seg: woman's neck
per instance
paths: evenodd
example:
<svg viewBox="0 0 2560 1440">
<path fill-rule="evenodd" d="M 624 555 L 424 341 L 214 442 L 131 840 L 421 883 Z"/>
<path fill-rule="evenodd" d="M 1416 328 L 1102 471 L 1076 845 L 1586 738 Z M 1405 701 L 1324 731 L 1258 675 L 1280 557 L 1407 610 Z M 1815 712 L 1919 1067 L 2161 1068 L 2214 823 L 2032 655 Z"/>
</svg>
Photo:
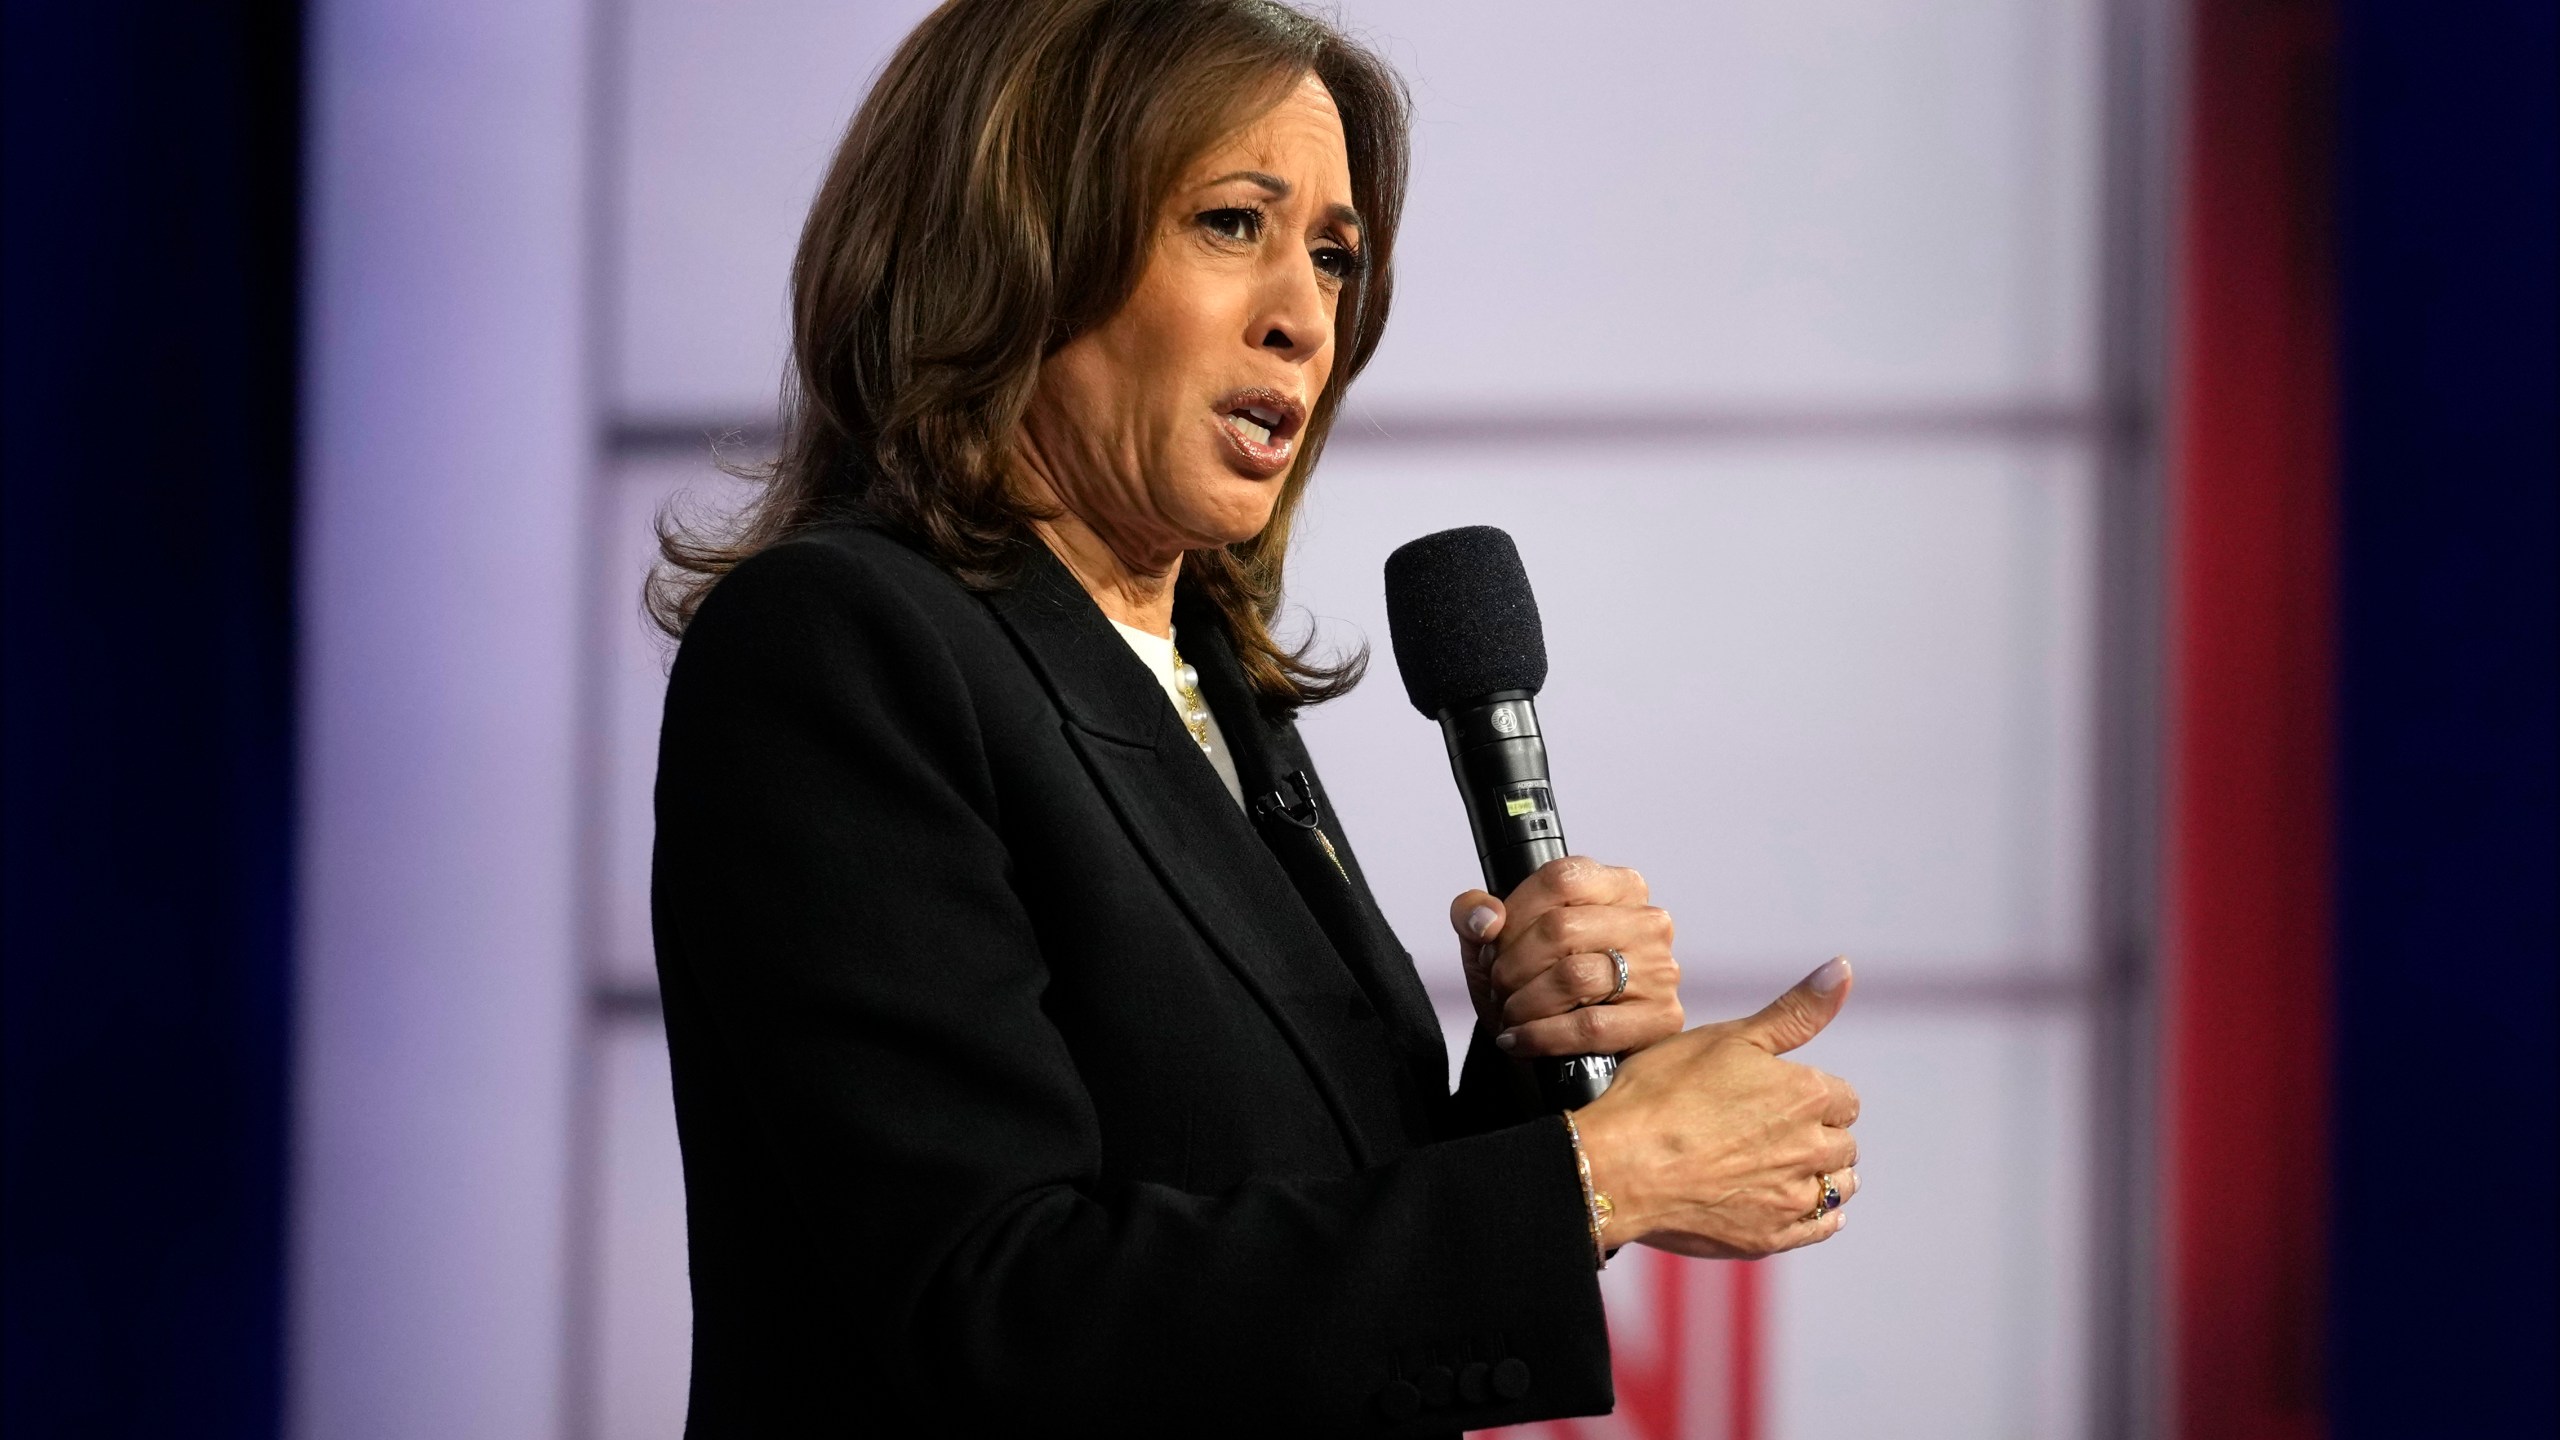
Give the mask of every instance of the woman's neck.
<svg viewBox="0 0 2560 1440">
<path fill-rule="evenodd" d="M 1075 512 L 1062 509 L 1052 517 L 1033 521 L 1034 529 L 1110 620 L 1162 637 L 1171 635 L 1174 597 L 1182 558 L 1178 550 L 1160 564 L 1130 561 Z"/>
<path fill-rule="evenodd" d="M 1161 637 L 1170 637 L 1174 595 L 1182 558 L 1180 545 L 1150 547 L 1138 534 L 1108 534 L 1068 499 L 1072 488 L 1060 483 L 1043 448 L 1027 433 L 1020 437 L 1012 458 L 1010 484 L 1043 518 L 1032 521 L 1033 529 L 1110 619 Z"/>
</svg>

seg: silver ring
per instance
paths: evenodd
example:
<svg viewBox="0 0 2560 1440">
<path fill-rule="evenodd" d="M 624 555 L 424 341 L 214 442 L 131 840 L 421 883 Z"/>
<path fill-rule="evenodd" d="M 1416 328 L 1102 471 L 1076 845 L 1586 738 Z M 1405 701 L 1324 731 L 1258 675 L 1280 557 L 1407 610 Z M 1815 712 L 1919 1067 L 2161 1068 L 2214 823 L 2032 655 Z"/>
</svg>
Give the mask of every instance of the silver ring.
<svg viewBox="0 0 2560 1440">
<path fill-rule="evenodd" d="M 1610 993 L 1599 1002 L 1603 1004 L 1612 1003 L 1619 999 L 1627 989 L 1630 982 L 1630 967 L 1626 956 L 1619 949 L 1611 948 L 1605 952 L 1615 965 L 1615 984 Z"/>
</svg>

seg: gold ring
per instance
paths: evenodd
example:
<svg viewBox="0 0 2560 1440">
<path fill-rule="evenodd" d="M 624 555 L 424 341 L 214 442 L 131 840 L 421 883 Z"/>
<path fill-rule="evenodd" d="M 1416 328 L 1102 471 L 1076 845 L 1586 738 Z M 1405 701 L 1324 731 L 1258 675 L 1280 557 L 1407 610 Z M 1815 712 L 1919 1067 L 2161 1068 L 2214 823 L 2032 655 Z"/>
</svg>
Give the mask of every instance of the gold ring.
<svg viewBox="0 0 2560 1440">
<path fill-rule="evenodd" d="M 1842 1205 L 1844 1200 L 1831 1175 L 1827 1171 L 1816 1177 L 1820 1187 L 1820 1193 L 1814 1207 L 1801 1218 L 1807 1222 L 1816 1221 Z"/>
</svg>

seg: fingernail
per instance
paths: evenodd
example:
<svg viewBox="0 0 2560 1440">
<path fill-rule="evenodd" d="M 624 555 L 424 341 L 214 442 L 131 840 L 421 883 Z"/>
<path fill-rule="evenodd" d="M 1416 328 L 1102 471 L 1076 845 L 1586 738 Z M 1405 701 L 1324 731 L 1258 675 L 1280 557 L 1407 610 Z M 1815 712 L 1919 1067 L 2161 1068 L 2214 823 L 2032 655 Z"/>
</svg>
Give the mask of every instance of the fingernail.
<svg viewBox="0 0 2560 1440">
<path fill-rule="evenodd" d="M 1508 1053 L 1515 1049 L 1518 1042 L 1517 1032 L 1507 1030 L 1494 1037 L 1496 1047 Z"/>
<path fill-rule="evenodd" d="M 1498 917 L 1496 912 L 1489 906 L 1478 906 L 1471 910 L 1465 918 L 1466 929 L 1471 936 L 1482 940 Z"/>
<path fill-rule="evenodd" d="M 1849 979 L 1850 965 L 1846 956 L 1836 956 L 1818 968 L 1808 976 L 1808 983 L 1817 994 L 1828 995 L 1839 989 Z"/>
</svg>

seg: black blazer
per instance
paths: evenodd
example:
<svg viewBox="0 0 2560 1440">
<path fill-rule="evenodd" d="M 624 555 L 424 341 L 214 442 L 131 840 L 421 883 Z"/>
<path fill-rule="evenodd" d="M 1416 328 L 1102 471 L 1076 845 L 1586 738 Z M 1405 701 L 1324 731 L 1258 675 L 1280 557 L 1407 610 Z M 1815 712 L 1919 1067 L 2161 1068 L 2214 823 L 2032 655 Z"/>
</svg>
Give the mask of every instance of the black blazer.
<svg viewBox="0 0 2560 1440">
<path fill-rule="evenodd" d="M 965 1425 L 1043 1435 L 1436 1433 L 1609 1409 L 1608 1347 L 1575 1166 L 1561 1122 L 1521 1108 L 1505 1062 L 1479 1038 L 1457 1097 L 1448 1095 L 1442 1039 L 1411 961 L 1384 924 L 1318 781 L 1257 821 L 1238 810 L 1151 676 L 1061 565 L 1041 551 L 1011 588 L 980 596 L 881 532 L 843 526 L 775 547 L 726 576 L 702 605 L 671 671 L 657 785 L 653 917 L 686 1178 L 695 1330 L 689 1437 L 937 1434 Z M 1291 724 L 1254 704 L 1215 610 L 1186 598 L 1176 625 L 1253 797 L 1315 772 Z M 1340 867 L 1302 823 L 1310 797 Z"/>
</svg>

